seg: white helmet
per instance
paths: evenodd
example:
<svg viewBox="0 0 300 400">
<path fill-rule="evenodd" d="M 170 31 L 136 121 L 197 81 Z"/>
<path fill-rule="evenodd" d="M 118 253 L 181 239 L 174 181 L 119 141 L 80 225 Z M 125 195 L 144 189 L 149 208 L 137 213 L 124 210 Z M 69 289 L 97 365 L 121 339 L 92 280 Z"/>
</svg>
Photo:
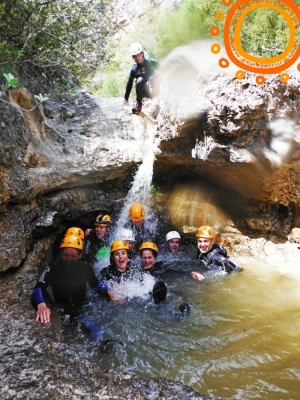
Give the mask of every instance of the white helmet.
<svg viewBox="0 0 300 400">
<path fill-rule="evenodd" d="M 171 232 L 167 233 L 166 237 L 166 241 L 168 241 L 172 239 L 181 239 L 180 234 L 176 231 L 169 231 Z"/>
<path fill-rule="evenodd" d="M 135 242 L 135 238 L 132 230 L 123 228 L 119 231 L 117 237 L 125 241 L 131 241 Z"/>
<path fill-rule="evenodd" d="M 138 42 L 134 42 L 136 43 L 132 43 L 130 47 L 130 52 L 132 56 L 140 53 L 143 52 L 143 48 L 141 44 Z"/>
</svg>

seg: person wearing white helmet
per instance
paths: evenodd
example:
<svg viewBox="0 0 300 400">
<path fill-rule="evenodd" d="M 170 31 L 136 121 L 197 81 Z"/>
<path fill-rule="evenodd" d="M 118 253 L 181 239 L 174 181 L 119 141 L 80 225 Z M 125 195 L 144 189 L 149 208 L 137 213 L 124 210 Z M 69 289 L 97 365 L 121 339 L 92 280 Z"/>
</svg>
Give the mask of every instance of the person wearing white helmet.
<svg viewBox="0 0 300 400">
<path fill-rule="evenodd" d="M 135 251 L 135 247 L 136 243 L 135 237 L 133 231 L 130 229 L 123 228 L 117 233 L 116 237 L 117 237 L 123 240 L 128 244 L 129 250 L 129 258 L 132 263 L 133 261 L 139 259 L 139 258 Z"/>
<path fill-rule="evenodd" d="M 130 93 L 132 88 L 134 79 L 136 79 L 136 106 L 132 110 L 133 113 L 139 113 L 142 109 L 142 103 L 144 97 L 148 98 L 152 98 L 152 91 L 151 87 L 150 82 L 153 77 L 154 73 L 154 69 L 157 64 L 156 60 L 152 58 L 148 59 L 145 59 L 142 45 L 138 42 L 134 42 L 130 47 L 130 51 L 131 55 L 135 62 L 130 69 L 128 81 L 126 86 L 126 90 L 123 103 L 128 105 Z"/>
<path fill-rule="evenodd" d="M 190 272 L 191 271 L 183 271 L 175 267 L 173 262 L 177 260 L 183 261 L 187 259 L 187 254 L 180 250 L 181 241 L 181 237 L 178 231 L 169 231 L 166 236 L 166 242 L 160 246 L 160 260 L 164 263 L 161 263 L 160 268 L 160 273 L 167 272 L 174 272 L 183 274 L 187 274 L 195 279 L 200 281 L 204 280 L 204 276 L 198 272 L 194 271 Z"/>
<path fill-rule="evenodd" d="M 176 231 L 171 231 L 167 233 L 166 238 L 166 239 L 168 250 L 171 253 L 176 253 L 179 251 L 181 238 L 180 234 Z"/>
<path fill-rule="evenodd" d="M 184 253 L 180 250 L 181 241 L 181 237 L 178 231 L 171 231 L 167 233 L 166 238 L 166 242 L 164 243 L 160 246 L 160 250 L 161 254 L 169 258 L 170 256 L 172 257 L 179 258 L 184 257 Z"/>
</svg>

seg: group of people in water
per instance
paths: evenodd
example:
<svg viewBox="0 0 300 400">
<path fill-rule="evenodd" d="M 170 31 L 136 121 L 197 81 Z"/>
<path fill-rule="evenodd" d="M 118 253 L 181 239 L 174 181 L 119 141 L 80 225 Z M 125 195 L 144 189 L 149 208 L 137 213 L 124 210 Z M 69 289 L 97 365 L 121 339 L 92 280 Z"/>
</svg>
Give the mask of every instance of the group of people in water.
<svg viewBox="0 0 300 400">
<path fill-rule="evenodd" d="M 50 322 L 51 309 L 46 305 L 47 287 L 51 287 L 55 302 L 64 305 L 78 306 L 86 299 L 87 287 L 94 288 L 102 295 L 113 301 L 125 299 L 118 291 L 114 290 L 116 284 L 125 283 L 133 280 L 142 283 L 146 275 L 152 275 L 156 280 L 153 289 L 153 302 L 158 303 L 165 300 L 167 293 L 166 285 L 160 278 L 161 274 L 172 267 L 169 262 L 165 264 L 164 259 L 185 254 L 181 249 L 181 237 L 178 231 L 172 230 L 166 234 L 166 241 L 159 248 L 151 239 L 145 223 L 146 210 L 141 203 L 134 203 L 128 209 L 128 220 L 123 228 L 116 232 L 114 240 L 109 244 L 109 234 L 112 227 L 110 215 L 104 214 L 98 215 L 94 223 L 94 229 L 88 229 L 84 230 L 78 227 L 72 227 L 67 230 L 60 246 L 60 253 L 58 258 L 50 263 L 43 271 L 32 293 L 32 300 L 37 309 L 36 320 L 45 323 Z M 197 247 L 197 257 L 201 271 L 210 270 L 221 271 L 228 273 L 242 270 L 227 258 L 227 253 L 224 247 L 215 243 L 216 236 L 213 228 L 209 226 L 202 226 L 196 231 Z M 99 276 L 95 275 L 94 266 L 98 260 L 109 260 L 109 265 L 100 270 Z M 205 278 L 203 274 L 196 271 L 188 272 L 192 278 L 202 282 Z"/>
</svg>

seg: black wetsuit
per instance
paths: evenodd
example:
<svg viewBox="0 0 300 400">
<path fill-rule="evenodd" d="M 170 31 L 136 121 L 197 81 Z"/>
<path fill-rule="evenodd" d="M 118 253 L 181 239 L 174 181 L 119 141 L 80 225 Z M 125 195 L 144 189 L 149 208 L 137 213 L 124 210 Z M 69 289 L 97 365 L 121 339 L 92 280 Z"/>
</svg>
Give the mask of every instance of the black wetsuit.
<svg viewBox="0 0 300 400">
<path fill-rule="evenodd" d="M 163 265 L 162 261 L 158 261 L 160 262 L 155 262 L 152 268 L 147 268 L 143 266 L 139 267 L 141 268 L 139 269 L 142 274 L 147 273 L 145 274 L 149 274 L 157 278 L 159 278 L 161 274 L 165 272 L 166 271 L 166 267 L 164 266 Z"/>
<path fill-rule="evenodd" d="M 209 252 L 205 253 L 201 253 L 198 248 L 198 257 L 200 261 L 202 266 L 210 270 L 216 270 L 223 271 L 228 273 L 243 270 L 232 262 L 228 259 L 226 250 L 222 245 L 214 244 L 212 248 Z"/>
<path fill-rule="evenodd" d="M 134 275 L 135 275 L 136 269 L 134 265 L 132 265 L 130 261 L 127 264 L 127 269 L 123 272 L 119 271 L 115 265 L 111 264 L 107 267 L 102 269 L 101 272 L 100 281 L 105 282 L 113 281 L 119 283 L 122 281 L 126 282 L 125 281 L 133 279 Z"/>
<path fill-rule="evenodd" d="M 134 64 L 131 68 L 129 74 L 129 78 L 126 86 L 126 90 L 124 98 L 128 100 L 132 87 L 134 79 L 136 79 L 136 88 L 137 104 L 140 108 L 142 105 L 142 101 L 143 97 L 151 98 L 151 91 L 150 87 L 148 83 L 150 78 L 154 75 L 154 69 L 157 64 L 156 60 L 151 58 L 150 60 L 145 59 L 141 64 Z"/>
<path fill-rule="evenodd" d="M 38 281 L 33 291 L 32 296 L 33 303 L 37 306 L 39 303 L 44 302 L 44 291 L 50 286 L 53 292 L 54 298 L 57 303 L 78 304 L 82 303 L 86 297 L 87 283 L 92 289 L 98 285 L 98 280 L 95 275 L 91 265 L 87 262 L 81 260 L 73 262 L 64 262 L 60 259 L 51 263 L 45 268 Z"/>
<path fill-rule="evenodd" d="M 85 247 L 83 256 L 85 260 L 90 261 L 88 262 L 93 262 L 95 261 L 95 257 L 97 253 L 101 248 L 106 247 L 108 246 L 107 235 L 104 236 L 104 239 L 98 239 L 94 230 L 86 237 L 85 243 Z"/>
<path fill-rule="evenodd" d="M 160 257 L 164 257 L 178 259 L 186 259 L 188 258 L 187 254 L 183 251 L 181 250 L 176 251 L 178 252 L 172 252 L 169 248 L 168 243 L 161 245 L 159 249 L 159 255 Z"/>
</svg>

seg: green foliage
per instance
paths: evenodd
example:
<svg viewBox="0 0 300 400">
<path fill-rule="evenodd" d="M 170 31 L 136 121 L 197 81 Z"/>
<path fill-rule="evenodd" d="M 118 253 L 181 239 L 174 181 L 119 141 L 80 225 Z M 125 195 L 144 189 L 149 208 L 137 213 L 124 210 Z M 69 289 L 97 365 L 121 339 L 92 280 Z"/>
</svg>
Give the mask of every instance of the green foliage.
<svg viewBox="0 0 300 400">
<path fill-rule="evenodd" d="M 104 1 L 91 0 L 87 2 L 78 0 L 69 1 L 61 0 L 0 0 L 0 66 L 18 64 L 26 62 L 42 67 L 60 67 L 70 71 L 77 76 L 81 76 L 98 66 L 104 53 L 103 49 L 107 30 L 105 24 L 107 20 L 103 15 Z"/>
<path fill-rule="evenodd" d="M 38 102 L 42 103 L 43 102 L 48 100 L 50 98 L 46 97 L 44 97 L 41 93 L 38 95 L 34 95 L 34 96 Z"/>
<path fill-rule="evenodd" d="M 18 78 L 14 77 L 15 76 L 10 73 L 4 73 L 3 75 L 6 81 L 6 87 L 9 88 L 9 87 L 16 88 L 18 84 Z"/>
<path fill-rule="evenodd" d="M 155 196 L 159 194 L 160 190 L 161 189 L 157 186 L 153 184 L 150 186 L 150 193 Z"/>
<path fill-rule="evenodd" d="M 207 38 L 211 38 L 209 31 L 212 26 L 215 25 L 219 26 L 221 32 L 220 36 L 222 36 L 222 28 L 223 22 L 216 21 L 215 17 L 216 11 L 223 11 L 226 15 L 227 9 L 222 3 L 221 0 L 184 0 L 181 7 L 166 15 L 162 16 L 154 22 L 153 31 L 156 39 L 156 43 L 154 50 L 156 57 L 160 58 L 165 56 L 173 49 L 178 46 L 188 44 L 195 40 L 199 40 Z"/>
<path fill-rule="evenodd" d="M 126 80 L 122 79 L 122 77 L 116 72 L 118 71 L 111 71 L 106 74 L 106 75 L 102 85 L 96 91 L 97 94 L 103 97 L 119 97 L 124 95 L 125 91 L 125 85 Z"/>
<path fill-rule="evenodd" d="M 243 22 L 241 34 L 241 43 L 244 50 L 248 53 L 264 57 L 273 57 L 282 53 L 288 44 L 289 38 L 289 27 L 282 15 L 273 9 L 267 8 L 262 9 L 258 9 L 251 12 L 247 15 Z"/>
<path fill-rule="evenodd" d="M 68 82 L 66 78 L 61 78 L 61 79 L 58 85 L 60 88 L 63 88 L 67 86 Z"/>
</svg>

